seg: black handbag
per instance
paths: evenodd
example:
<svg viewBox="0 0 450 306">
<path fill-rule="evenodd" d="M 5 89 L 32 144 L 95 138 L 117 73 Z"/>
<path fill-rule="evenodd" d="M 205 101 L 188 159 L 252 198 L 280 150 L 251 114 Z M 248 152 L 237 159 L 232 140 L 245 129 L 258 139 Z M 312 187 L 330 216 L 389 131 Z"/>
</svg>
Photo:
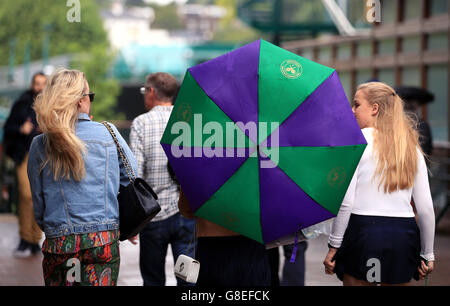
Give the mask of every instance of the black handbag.
<svg viewBox="0 0 450 306">
<path fill-rule="evenodd" d="M 114 132 L 106 121 L 102 123 L 108 130 L 113 138 L 122 161 L 127 173 L 130 183 L 126 186 L 120 185 L 119 192 L 117 198 L 119 203 L 120 241 L 126 240 L 138 234 L 147 224 L 151 220 L 161 211 L 161 208 L 157 201 L 158 197 L 151 187 L 142 179 L 136 177 L 120 145 Z"/>
</svg>

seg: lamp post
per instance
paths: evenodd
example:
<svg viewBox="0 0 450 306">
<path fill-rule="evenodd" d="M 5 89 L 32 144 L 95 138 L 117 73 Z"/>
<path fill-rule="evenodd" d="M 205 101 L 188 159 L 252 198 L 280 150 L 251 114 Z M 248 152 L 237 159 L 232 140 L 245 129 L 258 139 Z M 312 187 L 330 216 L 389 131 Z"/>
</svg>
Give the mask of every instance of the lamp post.
<svg viewBox="0 0 450 306">
<path fill-rule="evenodd" d="M 24 86 L 26 86 L 28 84 L 30 75 L 30 49 L 31 45 L 29 41 L 28 41 L 25 46 L 24 61 Z"/>
<path fill-rule="evenodd" d="M 44 69 L 47 65 L 48 67 L 49 58 L 50 32 L 52 28 L 52 25 L 50 24 L 45 24 L 43 28 L 44 33 L 43 46 L 42 53 L 43 61 L 43 65 Z"/>
</svg>

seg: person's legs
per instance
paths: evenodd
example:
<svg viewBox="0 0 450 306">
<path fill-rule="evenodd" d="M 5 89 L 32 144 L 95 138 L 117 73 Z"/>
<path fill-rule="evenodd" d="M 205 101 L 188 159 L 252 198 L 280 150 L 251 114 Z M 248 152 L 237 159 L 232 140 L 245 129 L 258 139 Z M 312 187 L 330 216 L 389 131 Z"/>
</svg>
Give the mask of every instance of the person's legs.
<svg viewBox="0 0 450 306">
<path fill-rule="evenodd" d="M 76 286 L 80 285 L 80 282 L 72 282 L 68 280 L 67 273 L 74 267 L 73 264 L 68 264 L 68 261 L 74 258 L 80 260 L 81 253 L 67 254 L 55 254 L 43 252 L 44 256 L 42 264 L 45 286 Z M 81 278 L 81 261 L 80 264 L 80 271 L 71 271 L 72 275 L 76 277 L 77 275 Z"/>
<path fill-rule="evenodd" d="M 140 269 L 143 280 L 144 286 L 165 286 L 165 260 L 170 236 L 169 238 L 168 220 L 162 220 L 164 221 L 149 222 L 147 226 L 140 232 L 139 236 L 140 244 L 139 242 L 140 250 Z"/>
<path fill-rule="evenodd" d="M 21 238 L 30 244 L 35 245 L 39 243 L 42 236 L 42 232 L 36 222 L 34 215 L 32 199 L 30 186 L 27 173 L 27 169 L 28 153 L 27 153 L 24 160 L 21 164 L 17 165 L 16 169 L 18 184 L 19 199 L 18 204 L 19 226 L 19 234 Z"/>
<path fill-rule="evenodd" d="M 303 241 L 298 243 L 298 247 L 295 262 L 293 263 L 290 262 L 291 257 L 294 246 L 292 245 L 287 245 L 283 246 L 285 259 L 281 283 L 282 286 L 305 286 L 305 252 L 307 248 L 307 241 Z"/>
<path fill-rule="evenodd" d="M 200 237 L 198 240 L 198 253 L 197 258 L 200 262 L 201 266 L 197 286 L 226 286 L 230 287 L 251 286 L 271 286 L 271 268 L 267 252 L 264 246 L 248 238 L 241 236 L 229 236 L 227 237 Z"/>
<path fill-rule="evenodd" d="M 346 286 L 377 286 L 377 284 L 375 283 L 370 283 L 366 281 L 357 279 L 352 276 L 348 274 L 344 274 L 343 279 L 343 285 Z"/>
<path fill-rule="evenodd" d="M 117 286 L 117 282 L 119 273 L 120 261 L 120 254 L 119 241 L 113 242 L 115 243 L 89 249 L 82 251 L 81 264 L 81 286 Z"/>
<path fill-rule="evenodd" d="M 279 268 L 279 249 L 280 248 L 277 247 L 267 250 L 267 252 L 271 269 L 271 286 L 280 286 L 279 272 L 278 274 Z"/>
<path fill-rule="evenodd" d="M 195 219 L 188 219 L 184 217 L 179 213 L 171 217 L 171 237 L 170 244 L 171 244 L 174 262 L 175 263 L 178 257 L 183 254 L 190 257 L 194 257 L 194 251 L 195 247 L 194 241 Z M 182 280 L 177 278 L 177 285 L 180 286 L 192 285 Z"/>
<path fill-rule="evenodd" d="M 114 243 L 98 247 L 88 249 L 72 254 L 56 254 L 44 253 L 43 265 L 44 280 L 46 286 L 116 286 L 119 272 L 120 262 L 120 258 L 119 241 L 114 242 Z"/>
</svg>

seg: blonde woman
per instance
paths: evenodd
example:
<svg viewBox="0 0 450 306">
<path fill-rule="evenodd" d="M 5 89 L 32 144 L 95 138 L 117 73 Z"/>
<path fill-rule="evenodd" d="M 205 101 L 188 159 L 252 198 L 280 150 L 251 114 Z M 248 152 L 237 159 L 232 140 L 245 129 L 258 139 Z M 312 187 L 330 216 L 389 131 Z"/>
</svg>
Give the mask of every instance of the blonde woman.
<svg viewBox="0 0 450 306">
<path fill-rule="evenodd" d="M 107 129 L 102 124 L 91 121 L 89 113 L 94 96 L 83 73 L 79 71 L 62 69 L 53 74 L 42 94 L 37 97 L 34 107 L 38 124 L 43 134 L 34 138 L 29 152 L 28 171 L 36 221 L 46 236 L 42 249 L 44 255 L 43 266 L 45 285 L 116 285 L 119 271 L 120 258 L 118 237 L 119 215 L 117 196 L 120 183 L 127 185 L 128 181 L 124 168 L 120 161 L 114 141 Z M 136 173 L 136 161 L 129 148 L 114 126 L 112 126 L 125 153 Z M 133 244 L 136 239 L 130 239 Z"/>
<path fill-rule="evenodd" d="M 392 88 L 385 84 L 377 82 L 373 82 L 360 85 L 353 101 L 353 111 L 368 144 L 353 177 L 338 214 L 333 224 L 332 232 L 329 238 L 329 251 L 324 262 L 326 274 L 336 273 L 339 279 L 346 285 L 408 285 L 412 279 L 423 279 L 434 270 L 434 234 L 435 228 L 434 213 L 425 160 L 419 145 L 418 138 L 412 119 L 405 114 L 402 101 Z M 417 210 L 418 222 L 416 222 L 411 202 L 412 197 Z"/>
</svg>

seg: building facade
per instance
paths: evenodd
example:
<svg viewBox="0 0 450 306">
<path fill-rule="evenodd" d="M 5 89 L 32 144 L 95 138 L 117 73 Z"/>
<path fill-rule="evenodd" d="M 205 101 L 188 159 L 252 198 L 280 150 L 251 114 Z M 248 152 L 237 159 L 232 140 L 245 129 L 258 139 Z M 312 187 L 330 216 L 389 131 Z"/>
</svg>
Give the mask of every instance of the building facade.
<svg viewBox="0 0 450 306">
<path fill-rule="evenodd" d="M 349 99 L 352 99 L 359 84 L 375 79 L 382 81 L 394 87 L 402 85 L 423 87 L 432 92 L 435 96 L 434 102 L 422 108 L 423 117 L 431 124 L 434 143 L 437 149 L 443 149 L 448 157 L 450 122 L 449 106 L 450 102 L 449 87 L 450 58 L 449 54 L 450 26 L 450 9 L 449 0 L 383 0 L 381 4 L 381 22 L 374 24 L 369 34 L 355 37 L 329 36 L 308 40 L 294 41 L 283 44 L 284 48 L 307 58 L 337 69 L 342 83 Z"/>
</svg>

